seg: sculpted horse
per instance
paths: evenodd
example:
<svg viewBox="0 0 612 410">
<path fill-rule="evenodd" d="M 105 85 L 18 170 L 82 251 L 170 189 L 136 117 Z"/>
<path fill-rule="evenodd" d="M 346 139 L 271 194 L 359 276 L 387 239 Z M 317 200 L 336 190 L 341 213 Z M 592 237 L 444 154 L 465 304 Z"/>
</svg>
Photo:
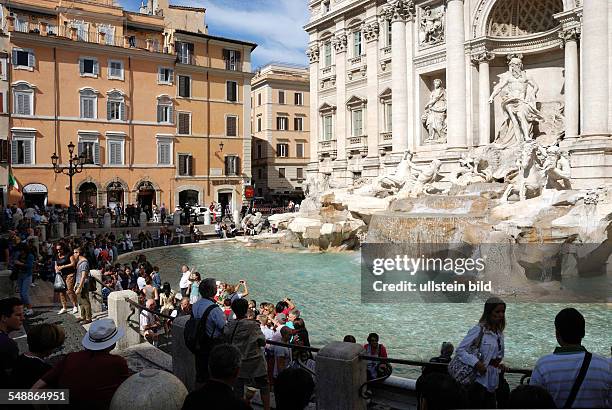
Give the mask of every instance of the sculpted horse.
<svg viewBox="0 0 612 410">
<path fill-rule="evenodd" d="M 518 193 L 520 201 L 535 197 L 540 195 L 547 182 L 547 174 L 544 165 L 544 160 L 541 156 L 541 152 L 536 141 L 531 142 L 527 142 L 523 148 L 517 161 L 518 168 L 518 172 L 506 189 L 501 198 L 502 202 L 507 202 L 510 195 Z"/>
</svg>

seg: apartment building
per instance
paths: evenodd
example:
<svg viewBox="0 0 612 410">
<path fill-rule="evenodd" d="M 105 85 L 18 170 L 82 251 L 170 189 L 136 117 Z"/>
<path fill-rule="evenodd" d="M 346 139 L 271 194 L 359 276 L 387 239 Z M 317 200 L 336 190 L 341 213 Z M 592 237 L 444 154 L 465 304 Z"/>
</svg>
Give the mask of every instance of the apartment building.
<svg viewBox="0 0 612 410">
<path fill-rule="evenodd" d="M 256 195 L 277 202 L 292 200 L 300 200 L 303 196 L 306 169 L 308 165 L 310 148 L 309 143 L 309 73 L 307 68 L 278 64 L 270 64 L 257 71 L 252 80 L 252 127 L 253 131 L 252 154 L 252 169 L 254 186 Z"/>
<path fill-rule="evenodd" d="M 6 27 L 10 33 L 11 59 L 10 83 L 12 94 L 10 127 L 12 171 L 22 188 L 25 202 L 42 204 L 68 204 L 67 176 L 54 173 L 51 157 L 55 152 L 64 167 L 68 161 L 68 143 L 73 142 L 77 154 L 85 156 L 84 171 L 74 177 L 75 202 L 112 207 L 117 204 L 138 203 L 149 206 L 165 204 L 168 209 L 187 202 L 204 204 L 214 200 L 235 208 L 241 205 L 244 186 L 250 184 L 250 53 L 257 46 L 253 43 L 209 35 L 205 22 L 205 9 L 170 5 L 167 0 L 151 0 L 137 13 L 124 10 L 112 1 L 13 0 L 3 2 Z M 11 202 L 22 200 L 16 191 L 11 194 Z"/>
<path fill-rule="evenodd" d="M 9 85 L 8 78 L 9 56 L 10 48 L 9 39 L 5 32 L 1 30 L 0 35 L 0 206 L 5 206 L 8 202 L 9 155 L 9 114 L 8 107 Z"/>
</svg>

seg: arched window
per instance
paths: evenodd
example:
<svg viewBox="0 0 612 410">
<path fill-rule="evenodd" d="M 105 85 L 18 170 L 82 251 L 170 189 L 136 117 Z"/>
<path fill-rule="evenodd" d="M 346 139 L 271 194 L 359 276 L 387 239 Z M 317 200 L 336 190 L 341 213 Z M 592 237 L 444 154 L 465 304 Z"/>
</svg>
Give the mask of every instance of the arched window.
<svg viewBox="0 0 612 410">
<path fill-rule="evenodd" d="M 97 101 L 98 91 L 87 87 L 79 90 L 80 96 L 80 117 L 86 119 L 93 119 L 97 118 Z"/>
<path fill-rule="evenodd" d="M 174 111 L 172 99 L 167 95 L 161 95 L 157 97 L 157 122 L 160 123 L 171 124 L 175 122 L 173 120 L 174 116 Z"/>
<path fill-rule="evenodd" d="M 126 117 L 125 96 L 121 91 L 117 90 L 112 90 L 107 93 L 107 119 L 110 121 L 117 120 L 121 121 L 125 121 Z"/>
</svg>

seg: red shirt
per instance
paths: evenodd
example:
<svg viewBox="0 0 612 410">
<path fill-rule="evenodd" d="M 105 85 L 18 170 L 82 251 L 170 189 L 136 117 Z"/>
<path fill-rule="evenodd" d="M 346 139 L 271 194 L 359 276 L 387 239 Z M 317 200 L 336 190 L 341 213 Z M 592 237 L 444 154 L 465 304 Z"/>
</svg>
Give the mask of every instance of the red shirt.
<svg viewBox="0 0 612 410">
<path fill-rule="evenodd" d="M 52 369 L 41 378 L 51 388 L 62 388 L 70 390 L 69 397 L 71 405 L 81 405 L 89 409 L 94 408 L 108 408 L 111 400 L 119 385 L 129 377 L 131 373 L 124 358 L 104 351 L 85 351 L 70 353 Z"/>
</svg>

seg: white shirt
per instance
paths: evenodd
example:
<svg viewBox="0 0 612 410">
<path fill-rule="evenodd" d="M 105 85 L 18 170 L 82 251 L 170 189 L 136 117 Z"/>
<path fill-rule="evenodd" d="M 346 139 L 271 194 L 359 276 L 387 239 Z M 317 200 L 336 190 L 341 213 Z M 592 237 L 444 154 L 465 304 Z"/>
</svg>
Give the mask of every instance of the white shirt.
<svg viewBox="0 0 612 410">
<path fill-rule="evenodd" d="M 146 282 L 144 277 L 140 277 L 137 279 L 137 283 L 139 290 L 141 290 L 146 286 Z"/>
<path fill-rule="evenodd" d="M 487 329 L 484 330 L 479 350 L 480 358 L 475 355 L 467 353 L 467 349 L 473 344 L 480 334 L 481 325 L 475 325 L 468 333 L 457 348 L 456 353 L 462 362 L 473 367 L 480 359 L 486 366 L 486 374 L 477 373 L 475 381 L 485 387 L 489 392 L 493 392 L 498 386 L 499 380 L 499 369 L 488 364 L 491 360 L 504 357 L 504 338 L 503 333 L 494 333 Z"/>
<path fill-rule="evenodd" d="M 179 287 L 182 289 L 187 288 L 190 286 L 189 278 L 191 274 L 191 273 L 189 270 L 183 273 L 179 283 Z"/>
<path fill-rule="evenodd" d="M 140 314 L 139 323 L 140 321 L 140 329 L 141 331 L 145 331 L 145 326 L 147 326 L 151 325 L 155 323 L 155 319 L 152 313 L 147 311 L 142 310 Z"/>
</svg>

